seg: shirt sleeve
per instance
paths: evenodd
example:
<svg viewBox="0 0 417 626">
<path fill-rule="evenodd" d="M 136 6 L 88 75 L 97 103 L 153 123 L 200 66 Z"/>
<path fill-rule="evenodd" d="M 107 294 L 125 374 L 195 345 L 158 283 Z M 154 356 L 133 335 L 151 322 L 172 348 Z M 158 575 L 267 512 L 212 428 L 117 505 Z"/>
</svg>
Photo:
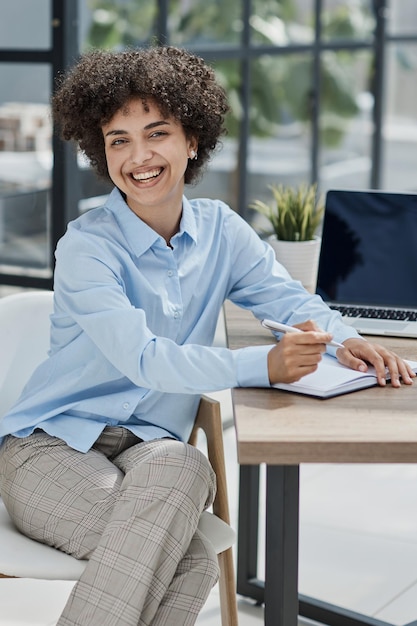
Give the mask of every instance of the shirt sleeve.
<svg viewBox="0 0 417 626">
<path fill-rule="evenodd" d="M 70 226 L 69 231 L 59 243 L 56 251 L 54 328 L 60 332 L 52 333 L 51 353 L 62 351 L 62 361 L 69 355 L 73 369 L 84 360 L 90 360 L 90 370 L 98 368 L 93 380 L 115 380 L 125 377 L 138 387 L 168 393 L 197 394 L 240 386 L 268 386 L 267 355 L 272 346 L 250 347 L 234 350 L 206 345 L 190 340 L 177 342 L 174 334 L 154 332 L 155 324 L 149 324 L 148 317 L 158 320 L 152 299 L 135 307 L 127 295 L 125 282 L 133 260 L 127 258 L 127 248 L 121 239 L 115 241 L 112 230 L 103 236 L 104 224 L 97 222 L 87 231 Z M 337 342 L 358 334 L 342 323 L 339 314 L 331 312 L 319 297 L 308 294 L 298 282 L 292 280 L 284 268 L 276 262 L 272 248 L 260 239 L 250 226 L 232 210 L 222 208 L 217 230 L 212 231 L 212 244 L 206 228 L 205 257 L 207 262 L 204 286 L 198 285 L 200 296 L 218 302 L 217 314 L 222 302 L 228 297 L 241 307 L 251 310 L 258 319 L 266 317 L 292 324 L 313 318 L 322 328 L 333 333 Z M 213 268 L 222 260 L 223 280 L 214 281 Z M 197 325 L 202 323 L 203 310 L 191 323 Z M 155 265 L 151 252 L 147 257 L 147 264 Z M 216 316 L 215 308 L 210 308 L 212 320 Z M 59 342 L 54 345 L 54 337 L 59 335 Z M 211 260 L 214 255 L 218 261 L 216 265 Z"/>
<path fill-rule="evenodd" d="M 266 355 L 272 346 L 250 347 L 237 350 L 193 344 L 179 345 L 170 338 L 155 335 L 148 327 L 145 310 L 133 307 L 123 289 L 121 269 L 115 268 L 114 255 L 110 255 L 111 261 L 107 261 L 102 249 L 103 242 L 100 238 L 75 231 L 59 243 L 57 250 L 57 267 L 55 275 L 55 292 L 56 312 L 54 316 L 54 325 L 61 325 L 61 332 L 68 332 L 67 345 L 73 344 L 73 352 L 82 332 L 89 338 L 88 348 L 92 361 L 101 361 L 97 357 L 98 351 L 112 367 L 139 387 L 170 393 L 202 393 L 240 386 L 269 386 Z"/>
<path fill-rule="evenodd" d="M 260 238 L 242 218 L 236 214 L 231 214 L 226 224 L 232 252 L 232 268 L 229 298 L 238 305 L 251 311 L 257 319 L 269 318 L 291 325 L 311 320 L 315 321 L 319 327 L 333 334 L 336 341 L 341 342 L 351 337 L 360 337 L 357 331 L 344 323 L 340 314 L 330 309 L 320 296 L 308 293 L 300 283 L 292 279 L 285 268 L 277 261 L 272 247 Z M 328 353 L 335 354 L 336 349 L 329 346 Z"/>
</svg>

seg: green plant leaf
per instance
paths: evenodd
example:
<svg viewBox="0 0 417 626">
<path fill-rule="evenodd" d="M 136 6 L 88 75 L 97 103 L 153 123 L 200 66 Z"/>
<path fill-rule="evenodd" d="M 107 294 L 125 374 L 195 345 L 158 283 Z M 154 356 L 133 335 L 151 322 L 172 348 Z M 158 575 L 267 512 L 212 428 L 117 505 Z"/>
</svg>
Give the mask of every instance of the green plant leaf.
<svg viewBox="0 0 417 626">
<path fill-rule="evenodd" d="M 324 211 L 323 201 L 317 196 L 317 184 L 309 185 L 304 184 L 297 188 L 280 185 L 269 185 L 274 200 L 269 204 L 260 200 L 255 200 L 250 207 L 267 217 L 278 239 L 288 241 L 308 241 L 313 239 L 321 222 Z"/>
</svg>

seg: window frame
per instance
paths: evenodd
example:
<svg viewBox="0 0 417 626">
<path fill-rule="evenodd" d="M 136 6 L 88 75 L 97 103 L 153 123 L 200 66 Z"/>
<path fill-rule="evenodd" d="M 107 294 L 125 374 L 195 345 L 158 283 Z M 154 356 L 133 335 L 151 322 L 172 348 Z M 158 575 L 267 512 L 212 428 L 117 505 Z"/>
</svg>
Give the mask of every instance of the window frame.
<svg viewBox="0 0 417 626">
<path fill-rule="evenodd" d="M 388 35 L 387 30 L 389 0 L 371 0 L 375 19 L 374 36 L 367 40 L 345 40 L 329 41 L 323 39 L 321 17 L 323 13 L 325 0 L 313 0 L 315 38 L 310 44 L 278 47 L 256 44 L 251 41 L 250 18 L 252 11 L 252 0 L 241 0 L 242 31 L 239 43 L 235 45 L 216 45 L 208 47 L 188 46 L 189 50 L 203 57 L 208 62 L 233 59 L 239 63 L 242 77 L 240 88 L 242 112 L 238 142 L 238 179 L 236 205 L 245 219 L 250 219 L 247 167 L 249 156 L 249 114 L 251 91 L 251 62 L 261 55 L 268 54 L 276 56 L 303 53 L 311 54 L 313 71 L 311 107 L 311 133 L 310 162 L 311 180 L 305 182 L 318 182 L 320 188 L 320 142 L 319 131 L 320 109 L 320 71 L 321 55 L 327 51 L 341 51 L 369 50 L 373 60 L 373 79 L 371 88 L 374 100 L 372 119 L 373 124 L 371 154 L 372 160 L 369 184 L 371 188 L 380 189 L 382 184 L 383 148 L 382 130 L 384 119 L 385 63 L 386 49 L 389 44 L 406 42 L 417 43 L 417 29 L 415 35 Z M 65 231 L 68 222 L 78 216 L 78 206 L 82 196 L 79 170 L 74 146 L 61 141 L 55 132 L 52 140 L 53 160 L 51 200 L 51 215 L 49 239 L 51 277 L 36 276 L 34 271 L 27 275 L 0 272 L 0 284 L 37 288 L 53 288 L 54 252 L 58 241 Z M 53 91 L 55 78 L 78 58 L 78 2 L 73 0 L 51 0 L 51 48 L 46 50 L 26 49 L 0 49 L 0 63 L 50 64 L 52 77 L 51 94 Z M 160 44 L 169 43 L 168 21 L 169 13 L 169 0 L 156 0 L 158 11 L 156 42 Z"/>
</svg>

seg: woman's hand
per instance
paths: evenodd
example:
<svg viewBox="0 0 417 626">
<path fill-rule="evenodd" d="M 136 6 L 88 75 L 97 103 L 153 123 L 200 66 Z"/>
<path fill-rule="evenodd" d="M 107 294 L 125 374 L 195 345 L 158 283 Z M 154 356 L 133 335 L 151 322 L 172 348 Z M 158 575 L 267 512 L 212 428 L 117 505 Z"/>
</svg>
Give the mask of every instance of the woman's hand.
<svg viewBox="0 0 417 626">
<path fill-rule="evenodd" d="M 332 339 L 332 335 L 319 329 L 313 321 L 308 321 L 294 326 L 306 332 L 298 333 L 288 333 L 284 335 L 274 348 L 272 348 L 268 354 L 268 372 L 271 385 L 281 382 L 286 383 L 295 382 L 305 375 L 315 371 L 326 349 L 326 344 Z"/>
<path fill-rule="evenodd" d="M 268 372 L 271 385 L 280 382 L 287 383 L 295 382 L 305 375 L 315 371 L 326 349 L 326 345 L 333 338 L 331 334 L 323 331 L 311 320 L 295 326 L 305 332 L 301 333 L 286 333 L 268 355 Z M 406 384 L 411 384 L 416 375 L 402 358 L 395 353 L 376 343 L 369 342 L 360 338 L 350 338 L 343 342 L 344 347 L 337 350 L 336 355 L 340 363 L 355 370 L 366 372 L 370 363 L 375 368 L 378 384 L 382 386 L 386 385 L 386 377 L 388 372 L 393 387 L 401 386 L 401 380 Z"/>
<path fill-rule="evenodd" d="M 401 385 L 400 378 L 406 384 L 411 384 L 416 375 L 404 361 L 398 355 L 378 344 L 366 341 L 365 339 L 352 338 L 343 341 L 344 349 L 340 348 L 337 350 L 336 355 L 340 363 L 353 369 L 365 372 L 368 368 L 368 364 L 374 365 L 376 372 L 378 384 L 382 386 L 386 384 L 386 375 L 388 370 L 392 386 L 397 387 Z"/>
</svg>

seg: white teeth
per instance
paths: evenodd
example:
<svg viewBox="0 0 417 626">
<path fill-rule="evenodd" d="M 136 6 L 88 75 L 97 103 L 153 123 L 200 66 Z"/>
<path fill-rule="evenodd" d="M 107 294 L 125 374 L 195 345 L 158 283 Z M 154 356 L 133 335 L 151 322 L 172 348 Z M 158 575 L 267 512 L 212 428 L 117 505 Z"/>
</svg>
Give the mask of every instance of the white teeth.
<svg viewBox="0 0 417 626">
<path fill-rule="evenodd" d="M 132 174 L 132 177 L 137 181 L 146 181 L 156 177 L 157 176 L 161 173 L 162 169 L 154 169 L 156 170 L 149 171 L 145 173 Z"/>
</svg>

